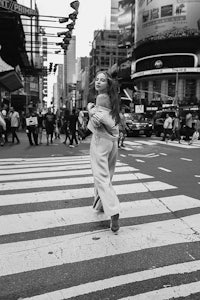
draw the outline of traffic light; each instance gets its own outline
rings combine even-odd
[[[55,64],[53,70],[54,75],[55,74],[57,69],[57,65],[59,64]]]
[[[71,2],[70,5],[72,8],[78,12],[79,5],[80,5],[79,1],[76,0],[76,1]]]
[[[66,26],[71,32],[74,28],[75,24],[74,20],[73,22],[70,23]]]
[[[78,12],[76,11],[74,12],[70,14],[69,13],[69,18],[73,21],[75,21],[77,18]]]
[[[68,22],[69,18],[67,17],[65,18],[61,18],[59,19],[59,23],[63,23]]]
[[[53,64],[51,61],[49,64],[49,73],[51,73],[52,72]]]
[[[76,18],[77,20],[79,6],[80,4],[78,0],[76,0],[72,2],[71,1],[70,5],[75,11],[69,14],[69,16],[65,18],[60,18],[59,21],[60,23],[64,23],[69,21],[70,19],[72,22],[66,25],[66,27],[68,30],[69,31],[58,32],[57,35],[59,37],[64,36],[63,40],[64,41],[60,43],[56,43],[57,46],[61,46],[61,47],[64,51],[65,54],[67,50],[70,42],[70,40],[72,37],[72,30],[74,29],[75,25]]]
[[[64,35],[67,37],[71,38],[72,36],[71,32],[69,31],[64,31],[62,32],[58,32],[57,34],[59,38],[61,36]]]

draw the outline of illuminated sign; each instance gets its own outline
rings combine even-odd
[[[152,75],[156,75],[170,73],[200,73],[200,67],[196,67],[194,68],[175,68],[157,69],[150,70],[134,73],[132,73],[131,76],[132,80],[134,78],[145,76]]]
[[[34,16],[38,15],[36,14],[38,13],[34,10],[30,8],[24,6],[12,1],[4,0],[0,0],[0,7],[6,9],[10,11],[12,11],[21,15]]]
[[[160,40],[193,36],[200,36],[200,17],[199,13],[200,9],[200,1],[194,0],[151,0],[153,1],[136,0],[136,5],[135,18],[136,16],[135,38],[136,46],[139,46],[140,44],[155,40]]]

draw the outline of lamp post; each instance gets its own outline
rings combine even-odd
[[[174,106],[178,106],[178,90],[179,76],[178,69],[174,68],[172,69],[176,71],[175,89],[175,95],[173,103]]]

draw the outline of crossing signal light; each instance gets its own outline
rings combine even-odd
[[[53,70],[54,75],[55,74],[57,69],[57,64],[55,64]]]
[[[68,22],[69,18],[67,17],[65,18],[61,18],[59,19],[59,23],[63,23]]]
[[[49,73],[51,73],[52,72],[53,64],[51,61],[49,64]]]
[[[69,18],[73,21],[75,21],[77,18],[78,12],[76,11],[74,12],[70,14],[69,13]]]
[[[69,23],[66,27],[70,30],[73,30],[75,25],[75,22],[73,22]]]
[[[76,0],[76,1],[71,2],[70,5],[71,7],[77,11],[78,11],[79,5],[80,5],[79,1]]]

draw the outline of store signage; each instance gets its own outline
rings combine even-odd
[[[135,113],[144,113],[144,105],[135,105]]]
[[[36,11],[32,9],[19,4],[13,1],[4,0],[0,0],[0,7],[6,9],[10,11],[12,11],[21,15],[34,16],[38,15]]]
[[[200,68],[198,67],[191,67],[189,68],[175,68],[157,69],[150,70],[134,73],[131,74],[131,79],[143,76],[152,75],[171,73],[200,73]]]

